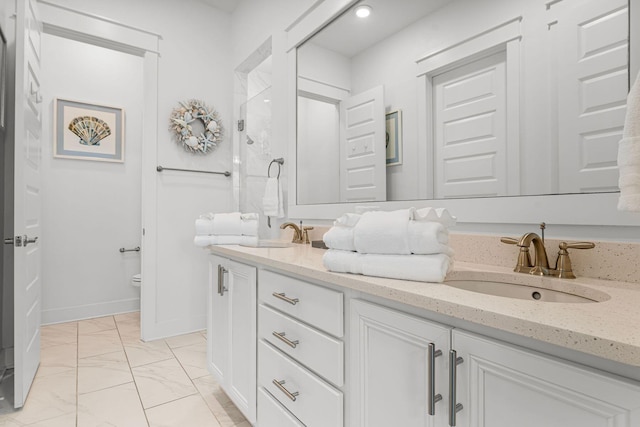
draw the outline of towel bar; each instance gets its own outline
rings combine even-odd
[[[227,177],[231,176],[231,172],[227,171],[221,172],[215,171],[193,170],[188,169],[172,168],[165,167],[158,165],[156,169],[159,173],[165,170],[174,171],[192,172],[197,173],[214,174],[218,174],[223,175]]]
[[[141,249],[140,246],[137,246],[137,247],[129,249],[125,249],[124,247],[120,248],[119,251],[120,253],[129,252],[140,252]]]

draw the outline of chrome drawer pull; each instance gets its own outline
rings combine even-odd
[[[279,332],[273,331],[273,335],[289,346],[293,348],[296,348],[299,343],[299,340],[292,341],[285,337],[285,332],[277,333]]]
[[[450,367],[449,388],[449,425],[452,427],[456,427],[456,419],[457,413],[463,409],[463,405],[456,402],[457,386],[457,366],[465,361],[462,357],[457,357],[457,352],[454,350],[450,350],[450,354],[449,363]]]
[[[435,415],[435,407],[436,403],[442,400],[442,394],[436,394],[435,385],[435,361],[436,357],[442,356],[442,350],[435,350],[435,346],[432,342],[428,346],[428,372],[429,390],[428,413],[430,415]]]
[[[296,399],[299,394],[298,392],[294,392],[292,393],[287,390],[284,386],[285,382],[284,380],[280,381],[273,379],[272,381],[274,385],[275,385],[288,397],[293,401],[296,401]]]
[[[299,302],[299,299],[297,298],[291,298],[287,297],[285,293],[280,293],[274,292],[272,295],[275,297],[280,299],[290,304],[295,305]]]

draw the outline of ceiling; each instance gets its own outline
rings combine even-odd
[[[342,54],[347,57],[353,56],[413,23],[447,3],[450,0],[364,0],[358,3],[369,5],[372,9],[371,15],[364,19],[356,17],[353,9],[349,10],[312,38],[313,43]]]
[[[203,2],[221,10],[229,13],[233,13],[241,0],[202,0]]]

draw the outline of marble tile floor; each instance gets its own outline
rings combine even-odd
[[[229,399],[206,369],[206,335],[204,331],[145,343],[140,340],[139,312],[117,315],[41,327],[41,363],[25,405],[21,410],[0,416],[0,427],[247,427],[251,426]]]

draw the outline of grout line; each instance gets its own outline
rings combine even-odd
[[[134,386],[140,403],[140,406],[143,412],[147,426],[150,426],[150,424],[147,416],[146,409],[145,409],[140,395],[140,391],[137,384],[135,376],[126,351],[125,346],[120,333],[120,330],[114,316],[114,321],[116,324],[116,328],[120,342],[122,346],[122,351],[124,352],[128,367],[132,377]]]

